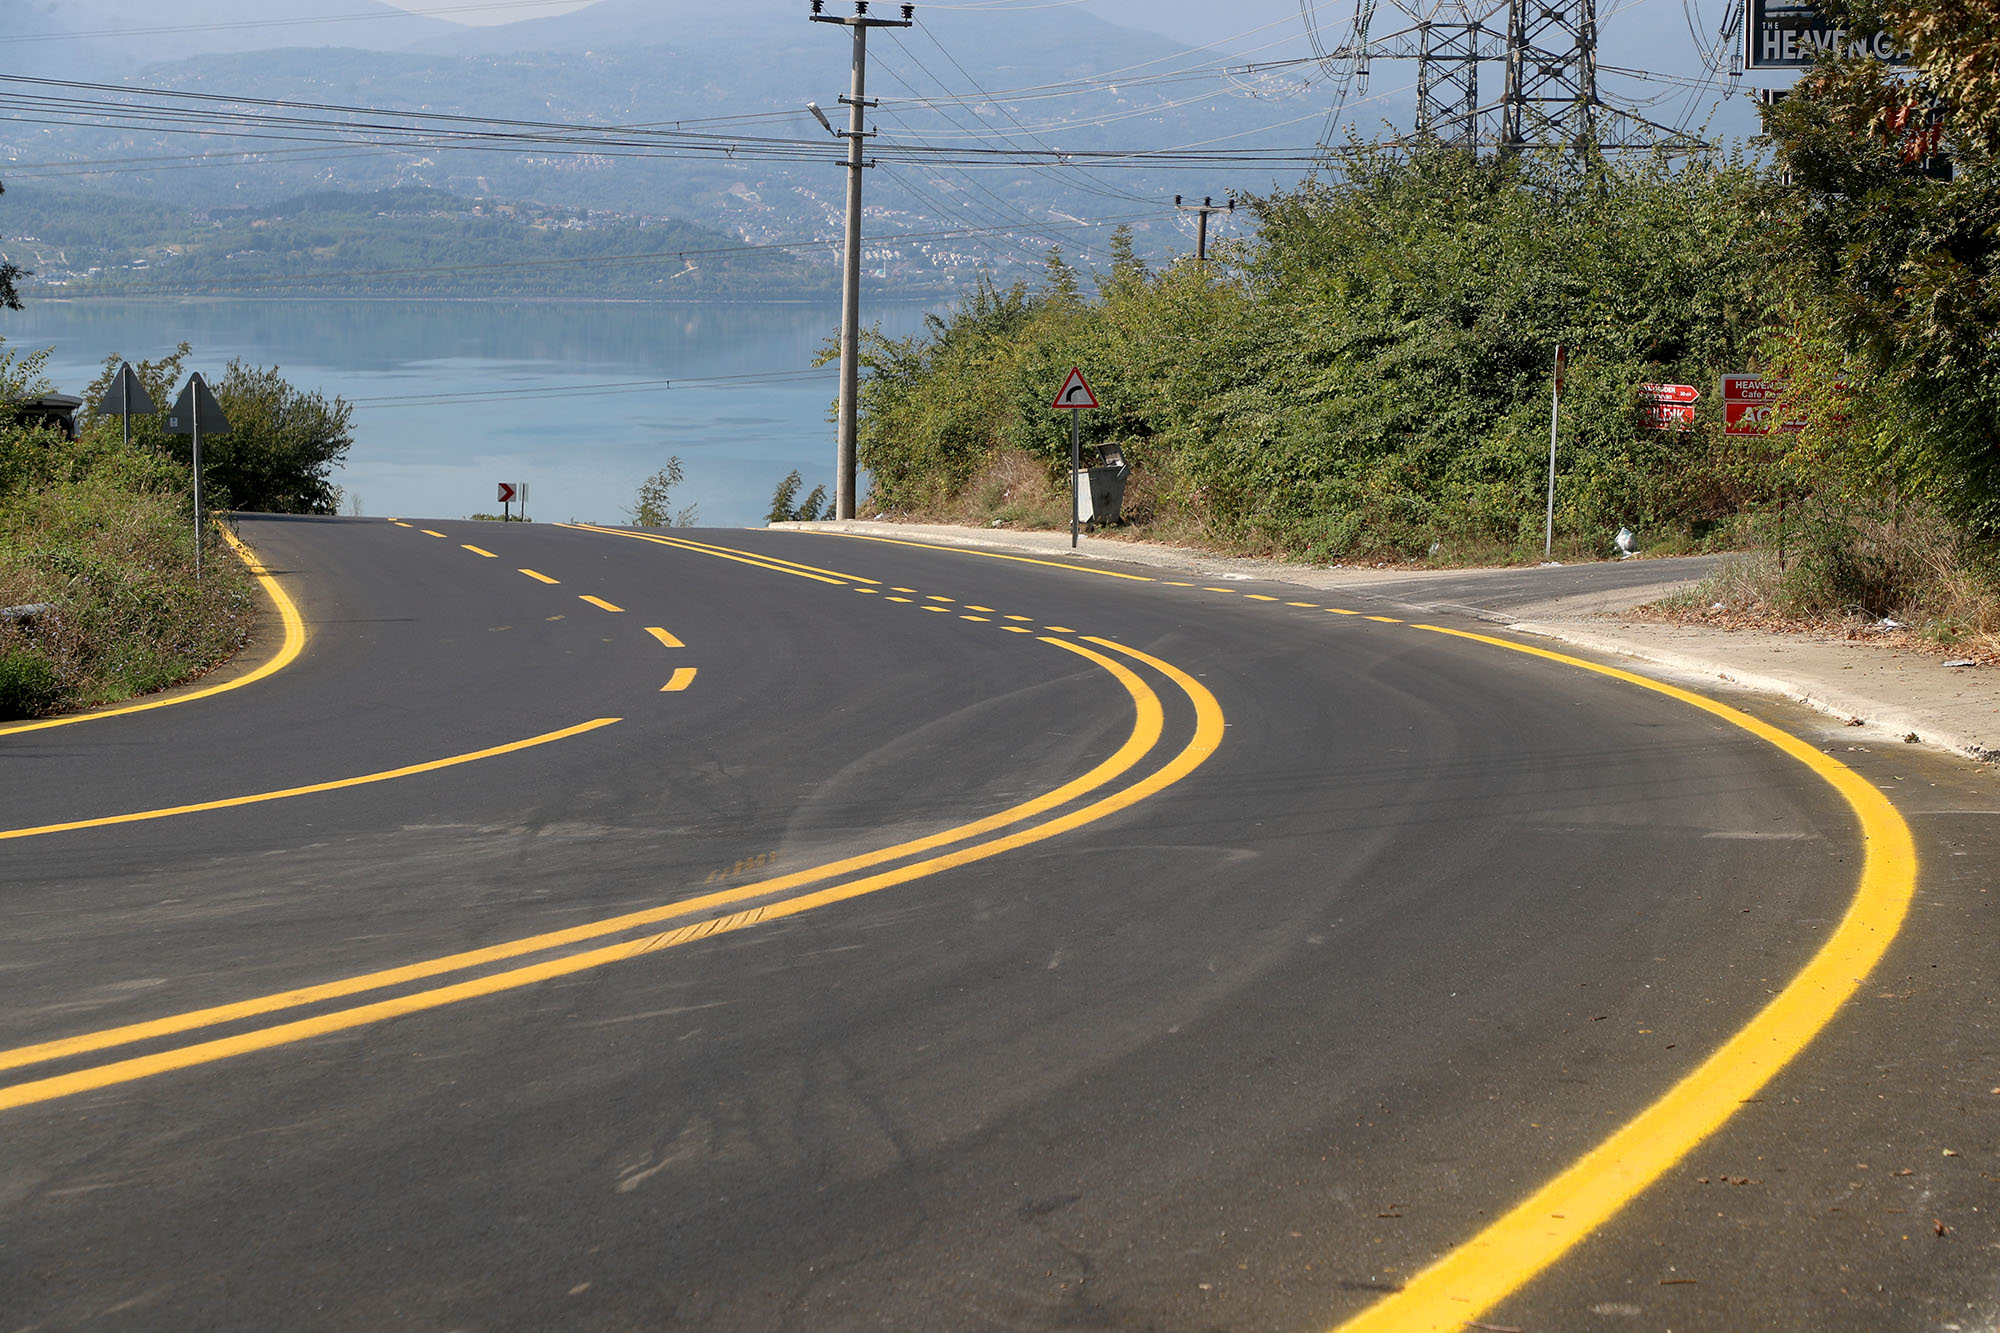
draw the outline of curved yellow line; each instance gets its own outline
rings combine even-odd
[[[208,698],[255,683],[288,666],[301,653],[307,638],[303,619],[297,607],[255,555],[232,533],[223,527],[222,536],[248,568],[278,611],[284,628],[284,638],[276,653],[253,671],[229,681],[164,698],[56,718],[0,726],[0,736],[25,733],[132,714]]]
[[[1037,826],[926,861],[646,937],[353,1008],[0,1089],[0,1110],[56,1099],[538,983],[852,899],[1052,837],[1137,803],[1182,779],[1215,751],[1223,736],[1223,714],[1210,692],[1182,671],[1138,651],[1104,640],[1090,640],[1155,668],[1188,693],[1197,713],[1195,733],[1174,759],[1132,787]],[[1061,640],[1043,640],[1101,666],[1124,685],[1142,715],[1133,736],[1151,732],[1145,751],[1159,738],[1158,698],[1134,672],[1102,655]],[[695,901],[632,916],[658,919],[699,910]],[[63,1042],[42,1047],[41,1061],[84,1049],[53,1050]],[[707,898],[706,902],[743,897],[756,885]],[[536,939],[550,941],[576,932],[557,932]]]
[[[1865,844],[1864,864],[1854,899],[1833,934],[1793,980],[1743,1028],[1644,1111],[1500,1218],[1413,1278],[1403,1290],[1338,1326],[1339,1333],[1412,1333],[1416,1330],[1459,1329],[1540,1273],[1595,1230],[1718,1128],[1822,1031],[1894,941],[1914,894],[1918,860],[1910,828],[1887,798],[1853,770],[1797,738],[1727,705],[1646,677],[1551,651],[1465,631],[1417,624],[1422,629],[1521,652],[1627,682],[1681,701],[1758,737],[1804,765],[1839,793],[1858,819]]]
[[[0,1052],[0,1071],[248,1018],[498,962],[716,910],[941,848],[995,831],[1065,805],[1112,782],[1137,765],[1157,745],[1164,728],[1164,712],[1156,695],[1131,673],[1119,667],[1113,672],[1136,701],[1133,730],[1114,753],[1080,776],[1034,798],[969,823],[818,866],[656,907],[402,966],[243,1001]]]
[[[601,718],[582,724],[485,749],[373,773],[289,788],[182,805],[39,826],[0,830],[0,841],[156,820],[177,816],[234,808],[379,783],[475,762],[576,736],[618,722],[619,718]]]

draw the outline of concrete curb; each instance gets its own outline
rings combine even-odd
[[[1900,707],[1877,698],[1743,669],[1742,665],[1714,658],[1670,651],[1577,626],[1517,621],[1508,626],[1514,631],[1557,640],[1593,652],[1633,659],[1698,682],[1719,681],[1741,689],[1783,697],[1859,727],[1873,738],[1903,741],[1915,734],[1920,742],[1982,762],[2000,761],[2000,747],[1958,731],[1931,712]]]

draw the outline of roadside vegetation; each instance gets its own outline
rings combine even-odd
[[[23,419],[10,405],[50,390],[41,375],[42,355],[0,348],[0,609],[0,708],[0,718],[30,717],[104,704],[182,683],[226,659],[246,641],[258,606],[254,583],[220,538],[214,523],[233,507],[300,513],[335,513],[339,495],[328,479],[346,447],[346,404],[296,390],[273,370],[233,364],[213,387],[233,430],[204,440],[204,500],[208,507],[198,579],[188,440],[166,434],[164,416],[134,415],[129,446],[118,417],[87,416],[75,442],[53,427]],[[190,351],[184,344],[173,355],[135,366],[148,392],[162,408],[174,401]],[[105,375],[85,393],[87,407],[100,399],[119,360],[110,359]]]
[[[1828,60],[1767,118],[1769,157],[1647,161],[1348,147],[1318,180],[1246,201],[1260,228],[1254,239],[1151,272],[1120,235],[1109,271],[1083,276],[1052,251],[1040,283],[981,284],[919,337],[868,339],[859,449],[875,513],[1047,526],[1065,524],[1069,421],[1049,403],[1070,364],[1084,366],[1102,407],[1082,415],[1084,445],[1117,444],[1130,465],[1125,533],[1308,561],[1526,561],[1542,559],[1553,348],[1569,349],[1556,482],[1555,558],[1609,557],[1621,526],[1649,553],[1755,551],[1686,610],[1809,620],[1895,617],[1943,640],[2000,644],[2000,336],[2000,182],[1993,159],[2000,108],[1993,23],[1959,0],[1963,24],[1910,2],[1886,6],[1952,111],[1933,133],[1921,98],[1895,74],[1861,60]],[[1717,378],[1745,370],[1784,378],[1808,429],[1750,437],[1725,433]],[[1702,391],[1690,428],[1649,429],[1639,385],[1688,384]],[[1931,152],[1954,162],[1949,182],[1924,173]]]

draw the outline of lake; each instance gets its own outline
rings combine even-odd
[[[380,516],[451,518],[496,511],[496,482],[528,483],[531,518],[626,523],[640,483],[676,455],[686,471],[674,505],[697,505],[702,526],[761,525],[777,483],[792,469],[833,493],[835,367],[810,368],[816,352],[839,328],[838,304],[398,301],[302,299],[48,299],[30,295],[22,312],[0,311],[0,336],[15,355],[50,347],[47,376],[61,392],[81,395],[108,356],[157,360],[185,339],[194,349],[187,366],[214,381],[231,359],[278,368],[291,383],[354,403],[352,447],[335,481],[345,491],[344,511]],[[896,337],[919,330],[929,306],[884,303],[864,308],[864,319]]]

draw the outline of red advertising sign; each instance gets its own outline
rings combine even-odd
[[[1721,385],[1726,433],[1732,435],[1764,435],[1773,429],[1801,431],[1807,423],[1804,417],[1795,417],[1779,420],[1776,416],[1776,405],[1784,396],[1787,386],[1785,381],[1747,374],[1721,376]]]
[[[1636,386],[1636,391],[1643,404],[1643,415],[1646,425],[1653,429],[1672,429],[1691,428],[1695,421],[1694,403],[1700,398],[1700,391],[1692,385],[1656,383],[1642,383]]]

